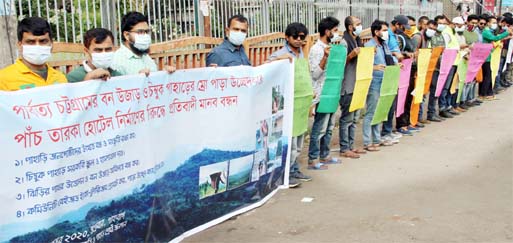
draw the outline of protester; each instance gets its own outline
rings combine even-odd
[[[371,30],[372,38],[365,45],[365,47],[375,47],[375,53],[373,65],[374,65],[372,79],[366,100],[366,111],[363,123],[363,137],[364,149],[372,152],[379,151],[379,145],[387,146],[391,146],[393,142],[385,140],[382,143],[380,129],[381,124],[371,125],[372,120],[377,107],[380,94],[380,90],[385,68],[388,65],[393,65],[394,63],[391,52],[386,44],[389,37],[389,32],[388,25],[386,22],[379,20],[375,20],[371,26]]]
[[[159,70],[156,64],[149,55],[149,49],[151,42],[151,31],[148,20],[148,17],[138,12],[129,12],[122,17],[121,22],[122,39],[123,43],[120,47],[114,54],[112,66],[112,69],[124,75],[143,73],[147,76],[152,72]],[[175,72],[175,67],[171,66],[165,66],[163,69],[170,73]]]
[[[491,53],[484,63],[482,67],[483,73],[483,81],[479,85],[479,95],[482,100],[490,101],[495,99],[492,84],[492,76],[490,63],[491,59]],[[482,32],[483,43],[491,43],[495,41],[499,41],[505,39],[513,33],[512,29],[509,27],[507,31],[497,35],[493,32],[498,28],[497,20],[495,16],[490,16],[487,20],[487,25]]]
[[[247,18],[241,15],[233,15],[228,21],[228,25],[225,29],[225,38],[222,44],[214,48],[207,56],[206,65],[209,66],[214,66],[225,67],[230,66],[251,65],[250,61],[245,52],[243,45],[243,43],[247,36],[248,30],[248,22]]]
[[[312,76],[314,91],[314,104],[318,105],[326,76],[326,66],[331,47],[328,45],[332,42],[340,41],[341,39],[338,33],[339,20],[333,17],[328,17],[321,20],[318,25],[319,38],[312,47],[309,54],[309,63]],[[313,170],[322,169],[327,169],[326,164],[332,164],[341,163],[338,158],[330,156],[330,143],[333,129],[335,125],[335,113],[320,113],[313,109],[314,113],[314,122],[311,131],[308,158],[309,156],[308,168]]]
[[[88,31],[84,35],[84,52],[86,59],[81,66],[76,68],[66,75],[69,82],[78,82],[87,80],[98,79],[106,80],[111,77],[116,76],[122,76],[120,72],[116,71],[111,68],[114,52],[114,38],[112,32],[103,28],[95,28]]]
[[[279,50],[273,53],[268,59],[271,60],[290,58],[296,59],[305,57],[302,50],[303,42],[306,38],[308,34],[308,30],[304,24],[295,22],[288,25],[285,31],[285,45]],[[289,179],[289,187],[293,188],[298,186],[301,184],[299,180],[304,181],[309,181],[313,179],[300,171],[299,160],[299,156],[302,150],[305,134],[300,135],[292,138],[291,147],[291,151]],[[308,109],[303,113],[308,114]]]
[[[29,17],[19,21],[17,29],[17,44],[20,57],[15,63],[0,70],[0,90],[9,91],[13,91],[67,82],[65,75],[48,65],[47,62],[51,56],[53,39],[51,28],[47,21],[38,17]]]
[[[345,67],[340,100],[341,115],[339,122],[339,133],[340,155],[347,158],[354,158],[352,159],[360,158],[360,154],[366,153],[365,150],[354,148],[354,142],[356,126],[354,119],[355,112],[349,112],[349,109],[353,95],[356,79],[356,68],[358,60],[358,55],[363,44],[360,37],[363,28],[361,24],[361,20],[357,17],[353,16],[347,16],[344,22],[346,31],[344,33],[343,38],[347,44],[347,50],[348,54]]]

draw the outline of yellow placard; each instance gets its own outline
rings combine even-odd
[[[417,68],[418,66],[417,74],[417,78],[415,83],[414,98],[414,104],[418,104],[422,102],[424,92],[424,88],[426,79],[426,75],[428,71],[428,66],[430,62],[431,54],[431,49],[419,49],[419,53],[417,61]]]
[[[352,99],[349,110],[350,112],[364,108],[368,91],[369,89],[372,78],[375,49],[374,47],[364,47],[360,49],[360,53],[358,54],[358,58],[356,70],[356,81]]]
[[[499,47],[494,48],[491,55],[490,65],[492,78],[492,89],[495,85],[495,83],[497,75],[499,70],[500,60],[501,51],[501,47],[497,46]]]

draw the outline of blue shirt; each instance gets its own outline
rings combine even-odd
[[[226,39],[225,39],[222,44],[214,48],[207,56],[206,65],[209,66],[212,64],[216,64],[220,67],[236,66],[245,65],[251,65],[242,45],[238,48]]]
[[[375,42],[374,38],[371,38],[366,44],[365,42],[365,47],[375,47],[376,51],[374,57],[374,61],[373,65],[377,65],[381,64],[386,65],[386,61],[385,57],[386,53],[389,55],[391,55],[390,51],[387,45],[379,45]],[[380,91],[382,80],[384,75],[384,71],[374,70],[373,71],[373,76],[369,90],[370,91]]]

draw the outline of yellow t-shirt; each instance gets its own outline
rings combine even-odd
[[[47,79],[45,80],[40,76],[31,70],[23,63],[21,59],[18,59],[15,63],[5,68],[0,70],[0,90],[7,91],[14,91],[42,86],[45,86],[60,83],[67,83],[66,76],[62,73],[49,66],[48,65],[48,70]]]

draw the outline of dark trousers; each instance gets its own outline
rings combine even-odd
[[[479,95],[482,96],[492,96],[494,95],[493,91],[492,82],[492,77],[490,64],[489,60],[482,65],[483,76],[483,80],[479,85]]]
[[[417,66],[416,65],[412,65],[411,73],[410,77],[409,84],[407,91],[407,94],[404,106],[405,107],[404,112],[402,115],[396,118],[396,129],[398,129],[402,127],[405,127],[410,125],[410,115],[411,105],[413,100],[413,96],[411,94],[413,91],[415,87],[415,79],[417,70]]]

